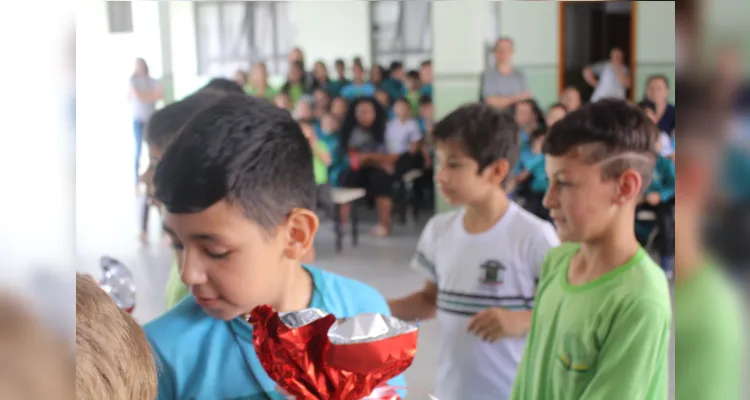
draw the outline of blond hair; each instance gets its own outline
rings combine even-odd
[[[149,344],[141,327],[124,311],[118,308],[110,297],[89,277],[77,275],[76,280],[76,391],[78,399],[87,400],[115,399],[130,400],[151,400],[157,397],[157,375],[156,366]]]
[[[44,325],[25,305],[20,299],[4,294],[0,294],[0,361],[0,399],[9,399],[47,400],[47,399],[70,400],[75,399],[75,389],[72,383],[74,364],[72,349]]]

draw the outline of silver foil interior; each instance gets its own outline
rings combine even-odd
[[[280,320],[289,328],[298,328],[304,326],[328,315],[328,313],[316,308],[303,309],[303,310],[279,313]]]
[[[364,343],[377,341],[396,336],[412,332],[418,329],[416,325],[408,323],[391,316],[386,316],[374,313],[363,313],[356,316],[337,320],[329,329],[328,336],[331,343],[339,345],[344,344]]]
[[[416,331],[418,327],[414,324],[403,321],[391,316],[386,316],[375,313],[363,313],[356,316],[339,319],[329,329],[328,336],[331,343],[339,345],[372,342]],[[290,328],[300,328],[328,315],[325,311],[314,308],[303,309],[303,310],[279,313],[280,321]]]

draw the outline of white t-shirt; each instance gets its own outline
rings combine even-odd
[[[404,122],[402,122],[396,118],[394,118],[387,123],[385,139],[387,151],[390,154],[402,154],[407,152],[410,144],[420,140],[422,137],[421,131],[417,122],[415,119],[410,119]]]
[[[610,61],[602,61],[591,66],[592,71],[598,76],[598,84],[590,100],[594,102],[604,98],[608,98],[625,99],[626,95],[626,89],[619,81],[616,70]],[[628,67],[622,66],[623,70],[627,75],[628,72]]]
[[[435,395],[438,399],[485,400],[503,400],[509,398],[516,371],[524,350],[525,338],[499,340],[493,343],[485,342],[466,331],[471,317],[489,307],[501,307],[513,310],[531,310],[543,260],[549,249],[559,245],[559,240],[552,225],[511,202],[506,214],[490,230],[477,234],[468,234],[463,227],[464,209],[436,215],[427,224],[420,238],[416,254],[411,266],[438,285],[437,320],[439,325],[438,374]]]

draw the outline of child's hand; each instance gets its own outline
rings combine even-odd
[[[523,171],[522,171],[518,174],[517,179],[519,183],[522,182],[526,181],[529,177],[530,175],[529,171],[525,170]]]
[[[514,337],[521,337],[528,332],[528,316],[521,312],[516,312],[501,308],[493,307],[485,310],[477,314],[471,319],[467,330],[486,341],[493,342],[501,338]]]
[[[656,206],[661,202],[661,198],[658,192],[652,192],[647,194],[646,198],[646,202],[652,206]]]

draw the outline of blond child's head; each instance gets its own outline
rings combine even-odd
[[[141,327],[124,311],[118,308],[109,296],[89,277],[77,275],[76,280],[76,389],[77,399],[90,400],[111,399],[134,400],[149,400],[157,397],[157,375],[156,366],[149,344]]]
[[[75,365],[70,347],[52,333],[44,323],[35,317],[20,299],[0,293],[0,399],[16,399],[45,400],[49,399],[70,400],[75,399],[75,389],[72,378]]]

